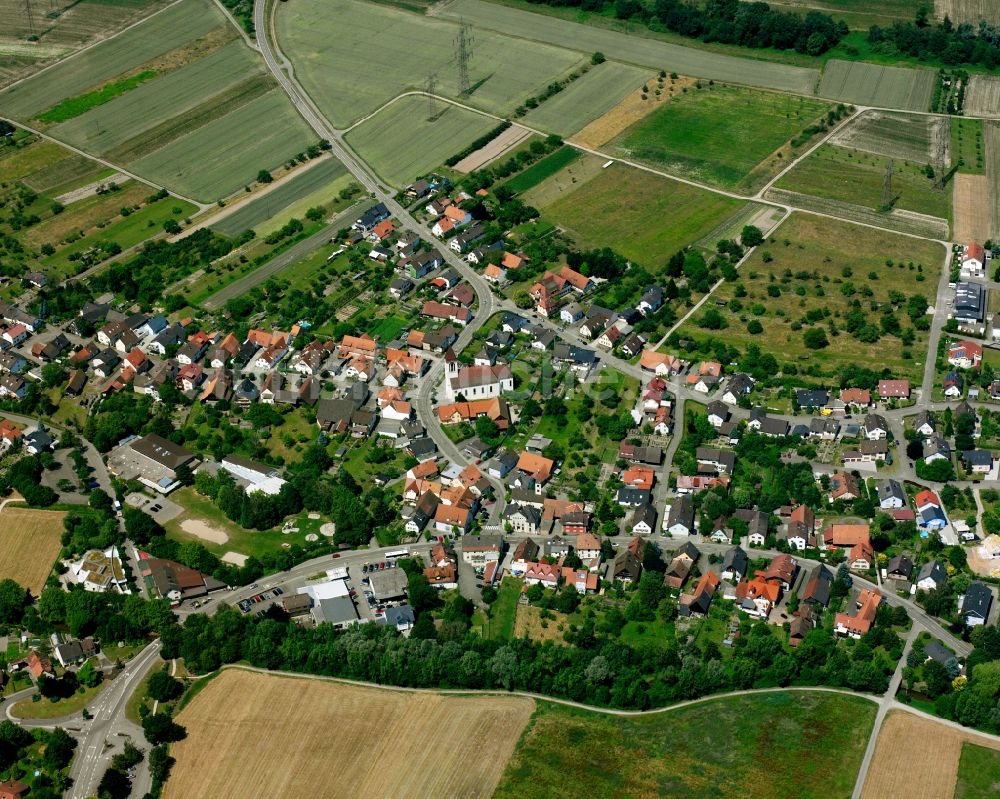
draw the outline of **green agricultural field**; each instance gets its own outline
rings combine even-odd
[[[277,84],[269,74],[255,74],[224,91],[207,99],[189,110],[180,113],[131,138],[104,154],[107,159],[117,163],[130,163],[152,153],[173,141],[249,103],[276,88]]]
[[[305,89],[335,125],[345,127],[404,91],[424,88],[428,75],[437,74],[437,93],[459,99],[458,75],[453,56],[458,24],[382,5],[352,0],[305,0],[292,4],[281,4],[277,14],[278,38]],[[461,101],[494,113],[507,114],[528,97],[537,95],[543,88],[585,62],[581,53],[520,38],[511,38],[489,30],[477,29],[469,71],[473,91]]]
[[[583,247],[594,248],[606,246],[653,271],[661,267],[672,254],[701,238],[736,211],[741,202],[646,172],[615,164],[542,210],[544,217],[562,227]]]
[[[531,189],[563,169],[580,157],[580,151],[568,146],[564,146],[531,166],[505,183],[506,187],[518,193],[522,193]]]
[[[199,37],[227,22],[216,6],[207,0],[183,0],[177,4],[119,35],[69,58],[48,70],[0,93],[0,104],[5,114],[25,121],[65,99],[81,94],[141,65],[152,59]]]
[[[235,40],[186,66],[157,78],[109,102],[47,131],[53,136],[90,152],[104,154],[167,121],[177,117],[211,98],[224,94],[227,90],[261,71],[263,67],[258,57],[240,40]]]
[[[891,67],[859,62],[851,62],[832,59],[826,63],[817,93],[821,96],[854,104],[914,111],[925,111],[929,109],[934,87],[935,74],[932,70]]]
[[[679,331],[681,337],[697,339],[720,338],[741,349],[754,342],[781,362],[834,375],[847,365],[867,365],[918,381],[922,374],[928,334],[914,328],[912,344],[907,347],[897,335],[881,334],[881,312],[871,310],[872,303],[893,307],[891,300],[903,297],[903,304],[893,312],[903,331],[913,325],[905,312],[905,301],[918,293],[933,302],[945,253],[941,245],[878,230],[794,212],[741,267],[738,281],[723,283],[712,297],[727,304],[698,311]],[[876,327],[876,340],[868,343],[847,332],[848,316],[855,301],[860,302],[867,324]],[[803,336],[811,326],[824,329],[830,344],[823,349],[807,349]],[[705,327],[707,312],[720,315],[723,327]],[[761,334],[750,334],[747,325],[756,319],[763,327]]]
[[[98,89],[65,100],[38,116],[39,121],[50,123],[56,123],[66,121],[85,113],[92,108],[102,105],[150,80],[157,75],[155,70],[144,70],[128,77],[108,83]]]
[[[404,97],[352,129],[346,136],[347,141],[372,168],[389,184],[400,187],[441,164],[447,159],[496,126],[496,120],[455,106],[440,106],[434,120],[427,120],[427,100],[417,97]]]
[[[967,174],[985,174],[985,164],[983,130],[983,121],[979,119],[964,119],[960,117],[952,117],[951,122],[951,160],[953,164],[963,161],[960,171]]]
[[[315,142],[315,135],[302,119],[294,112],[285,94],[275,89],[228,114],[210,122],[130,165],[135,172],[159,184],[168,186],[180,194],[208,202],[224,197],[253,181],[260,169],[272,169]]]
[[[1000,751],[965,742],[962,748],[954,799],[993,799],[1000,791]]]
[[[876,111],[869,111],[859,116],[842,129],[831,139],[832,143],[882,156],[910,161],[922,164],[931,163],[935,153],[932,144],[948,140],[948,119],[943,117]]]
[[[524,124],[564,136],[570,136],[617,105],[624,97],[644,84],[655,79],[655,73],[649,70],[615,62],[606,62],[592,68],[583,76],[527,114],[523,119]]]
[[[701,78],[811,95],[819,77],[819,70],[712,52],[698,47],[675,44],[641,35],[631,35],[480,0],[455,0],[439,10],[439,15],[453,20],[463,20],[477,28],[483,28],[517,37],[576,49],[586,54],[602,51],[608,58],[657,70],[663,69]]]
[[[261,197],[252,200],[228,216],[211,226],[213,230],[225,236],[234,237],[246,230],[255,228],[261,223],[280,215],[287,220],[285,210],[289,205],[320,190],[346,173],[344,166],[331,156],[326,156],[320,161],[307,167],[283,184]]]
[[[666,796],[823,799],[845,799],[850,796],[874,719],[875,705],[863,698],[817,692],[776,692],[749,696],[721,698],[666,712],[638,717],[616,717],[540,701],[494,795],[494,799],[517,799],[530,795],[558,799],[576,797],[582,785],[591,799],[652,799]]]
[[[670,100],[615,138],[609,145],[610,150],[620,156],[649,163],[700,181],[728,188],[739,186],[757,165],[824,114],[830,106],[821,101],[731,86],[709,86],[703,83],[701,89],[693,89]]]
[[[35,173],[52,167],[67,156],[67,151],[56,143],[34,136],[30,142],[21,142],[18,146],[0,145],[0,183],[22,180]]]
[[[837,146],[823,145],[807,157],[777,183],[778,188],[856,204],[875,209],[882,206],[884,177],[889,159]],[[892,182],[893,196],[898,198],[893,207],[950,220],[952,195],[950,187],[946,190],[934,189],[934,181],[926,176],[921,165],[894,159]]]

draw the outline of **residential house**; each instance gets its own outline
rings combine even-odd
[[[863,409],[871,405],[871,393],[869,389],[851,388],[846,388],[841,390],[840,395],[840,401],[846,405],[844,406],[853,405]]]
[[[810,546],[815,546],[815,515],[811,508],[806,505],[798,505],[790,515],[783,537],[791,548],[801,551]]]
[[[866,438],[871,441],[887,439],[889,432],[888,424],[885,418],[878,414],[869,414],[865,416],[863,424],[863,431]]]
[[[664,298],[663,288],[654,285],[646,289],[638,303],[636,309],[645,316],[656,311],[662,306]]]
[[[635,535],[650,535],[656,530],[657,516],[657,511],[651,504],[637,505],[629,522],[631,532]]]
[[[943,386],[944,396],[951,398],[957,398],[961,397],[964,390],[964,377],[959,373],[951,371],[944,376]]]
[[[766,581],[759,574],[751,580],[743,579],[736,585],[735,596],[738,608],[752,617],[766,619],[780,598],[781,588],[779,583]]]
[[[953,342],[948,349],[947,360],[949,364],[957,368],[964,369],[974,369],[979,367],[983,357],[983,349],[981,345],[967,340]]]
[[[641,355],[639,362],[640,367],[645,371],[653,372],[657,375],[663,377],[670,377],[677,374],[683,366],[683,362],[674,356],[666,353],[662,353],[651,350],[644,350]]]
[[[917,575],[915,585],[918,590],[928,591],[932,591],[944,585],[947,581],[947,572],[944,566],[940,561],[933,560],[923,564]]]
[[[993,601],[993,595],[988,585],[979,581],[972,581],[960,601],[959,611],[966,627],[971,627],[985,625],[989,619],[991,609]]]
[[[868,632],[874,624],[878,608],[884,599],[878,590],[862,589],[858,595],[855,602],[856,612],[852,615],[845,612],[837,613],[835,619],[835,633],[858,639]]]
[[[736,405],[742,396],[748,396],[752,391],[755,385],[754,381],[749,375],[740,372],[732,375],[727,382],[721,396],[722,401],[731,405]]]
[[[717,401],[712,401],[707,407],[708,421],[716,430],[729,420],[731,414],[727,405],[723,402]]]
[[[678,615],[682,617],[703,616],[707,615],[711,601],[720,583],[719,577],[712,572],[706,572],[701,577],[691,593],[680,597],[678,604]]]
[[[736,454],[731,451],[723,450],[716,448],[698,447],[696,451],[696,459],[699,465],[699,471],[707,471],[711,470],[717,474],[732,473],[735,466]]]
[[[912,560],[908,555],[902,554],[898,554],[889,560],[886,566],[885,575],[886,579],[909,582],[914,569],[914,565]]]
[[[679,495],[671,506],[665,524],[665,529],[670,535],[679,536],[687,536],[693,534],[695,530],[694,519],[694,507],[692,498],[690,494]]]
[[[987,261],[986,249],[981,245],[975,242],[971,242],[963,247],[960,259],[960,269],[962,276],[969,277],[981,277],[985,276],[985,268]]]
[[[541,515],[537,508],[526,505],[512,504],[507,505],[504,509],[502,516],[505,525],[509,525],[511,532],[518,534],[526,534],[533,535],[538,533],[541,521]]]
[[[738,582],[746,576],[748,569],[749,562],[747,554],[742,548],[736,546],[726,551],[722,563],[721,576],[724,580]]]
[[[814,605],[820,606],[825,608],[829,603],[834,575],[824,564],[818,564],[804,580],[804,585],[801,590],[799,598],[801,602]]]
[[[831,502],[839,500],[846,501],[852,501],[860,496],[860,487],[857,479],[854,475],[844,472],[835,472],[830,479],[830,487],[829,498]]]
[[[987,474],[992,470],[994,461],[992,453],[986,450],[977,450],[966,450],[960,455],[966,470],[974,474]]]
[[[890,479],[875,480],[875,482],[880,508],[884,510],[898,509],[906,506],[907,500],[905,491],[901,483],[896,480]]]
[[[608,569],[608,577],[613,581],[620,581],[626,584],[637,583],[641,575],[642,569],[642,564],[641,559],[634,554],[630,549],[625,549],[618,553]]]
[[[908,380],[880,380],[877,389],[879,397],[883,400],[896,399],[909,399],[910,393],[910,385]]]
[[[803,409],[818,409],[826,407],[829,402],[829,393],[824,389],[801,389],[796,391],[796,401],[799,407]]]
[[[914,427],[915,431],[925,438],[933,435],[937,429],[935,418],[931,412],[926,410],[921,412],[914,417]]]

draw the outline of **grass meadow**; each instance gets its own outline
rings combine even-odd
[[[527,114],[522,120],[527,125],[564,136],[570,136],[614,107],[630,93],[644,84],[655,80],[655,73],[649,70],[615,62],[605,62],[592,68],[583,76]]]
[[[607,246],[653,271],[661,266],[677,251],[703,237],[736,211],[741,205],[740,201],[623,165],[614,164],[541,209],[545,218],[565,229],[582,247],[593,248]]]
[[[466,109],[438,103],[436,117],[427,119],[428,107],[425,97],[403,97],[347,133],[346,139],[377,174],[390,184],[399,187],[443,163],[448,158],[497,125],[496,120]]]
[[[427,17],[397,8],[354,0],[306,0],[278,7],[277,35],[304,88],[334,124],[344,128],[406,90],[423,89],[430,74],[436,74],[438,93],[458,99],[460,95],[453,48],[459,25],[452,21]],[[583,53],[476,28],[469,69],[473,91],[461,101],[503,115],[585,62]]]
[[[831,59],[826,63],[817,93],[823,97],[861,105],[916,111],[928,111],[934,88],[935,73],[928,69],[914,69],[884,66],[868,63]]]
[[[494,799],[516,799],[528,795],[559,799],[576,797],[582,784],[592,799],[652,799],[665,796],[738,797],[745,799],[770,799],[777,796],[805,799],[837,799],[850,797],[875,714],[874,704],[862,698],[816,692],[777,692],[750,696],[721,698],[658,714],[621,718],[540,701],[494,795]]]
[[[736,188],[766,158],[822,115],[829,106],[826,102],[732,86],[712,86],[702,83],[702,88],[688,90],[662,105],[614,139],[609,146],[609,151],[620,156],[648,163],[696,180],[727,188]]]
[[[823,145],[801,162],[777,183],[778,188],[857,204],[873,209],[881,207],[883,199],[883,185],[888,159],[865,152],[832,145]],[[941,218],[951,220],[951,191],[934,189],[934,182],[924,174],[922,164],[894,159],[892,183],[894,197],[898,197],[894,207]]]
[[[313,143],[316,137],[303,120],[294,113],[287,98],[281,90],[274,89],[235,110],[204,125],[131,164],[137,173],[184,195],[208,202],[224,197],[253,181],[260,169],[272,169]]]
[[[954,799],[990,799],[1000,793],[1000,750],[988,748],[965,742],[962,747]]]
[[[983,132],[983,120],[977,119],[964,119],[960,117],[951,117],[951,160],[953,164],[963,161],[960,171],[967,174],[985,174],[985,162]]]
[[[216,6],[206,0],[181,0],[183,1],[122,34],[90,48],[27,80],[0,93],[0,105],[6,114],[17,119],[26,120],[66,99],[95,88],[116,77],[139,67],[150,60],[201,36],[225,23],[225,18]]]
[[[928,333],[915,330],[913,345],[906,348],[896,336],[883,336],[873,344],[864,343],[842,330],[834,337],[829,329],[830,322],[841,328],[854,300],[859,300],[873,324],[879,324],[879,312],[870,307],[890,302],[890,292],[898,292],[907,298],[920,293],[933,302],[945,253],[938,244],[795,212],[761,245],[740,268],[738,281],[723,283],[712,297],[727,304],[711,306],[722,315],[726,326],[716,331],[698,325],[705,311],[695,314],[680,330],[681,337],[701,340],[717,336],[742,349],[753,342],[785,364],[794,363],[801,369],[814,366],[826,373],[836,373],[848,365],[867,365],[877,369],[888,368],[897,376],[920,380]],[[803,336],[809,325],[801,322],[811,313],[829,313],[829,318],[817,323],[828,333],[829,347],[817,350],[806,349]],[[764,326],[760,334],[751,334],[746,327],[754,319]],[[910,326],[904,312],[895,313],[904,328]],[[865,288],[872,291],[871,297],[863,296]]]

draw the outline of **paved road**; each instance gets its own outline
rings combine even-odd
[[[911,628],[907,637],[904,649],[887,689],[880,702],[876,717],[852,794],[852,799],[860,799],[868,771],[873,757],[881,727],[888,712],[897,704],[895,698],[902,679],[903,670],[906,665],[907,657],[912,646],[922,628],[919,624],[914,623]]]
[[[229,300],[242,295],[282,270],[304,258],[326,243],[342,228],[349,225],[356,219],[361,206],[356,204],[337,215],[331,222],[318,232],[304,239],[273,258],[253,271],[222,288],[200,304],[209,311],[219,309]]]

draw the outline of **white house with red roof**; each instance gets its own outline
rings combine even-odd
[[[964,246],[961,257],[961,275],[964,277],[981,277],[985,275],[986,269],[987,257],[986,252],[983,246],[974,242],[972,242]]]
[[[978,368],[983,356],[983,350],[982,346],[974,342],[966,340],[954,342],[949,346],[947,359],[949,364],[958,368],[967,369]]]

